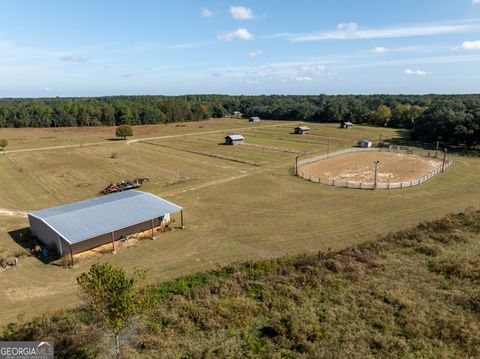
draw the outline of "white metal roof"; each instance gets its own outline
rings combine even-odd
[[[309,131],[310,129],[309,127],[305,126],[298,126],[295,128],[297,128],[303,131]]]
[[[50,208],[29,213],[29,215],[40,219],[71,245],[97,236],[124,228],[182,210],[182,207],[149,193],[135,190],[130,190],[111,194],[56,207]]]
[[[232,134],[234,135],[229,135],[225,137],[228,138],[229,138],[234,141],[239,140],[244,140],[244,137],[242,135],[238,134]]]

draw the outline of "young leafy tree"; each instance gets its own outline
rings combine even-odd
[[[4,154],[6,153],[6,149],[8,145],[8,140],[4,139],[0,139],[0,150],[4,152]]]
[[[368,114],[367,117],[369,124],[377,126],[386,126],[388,123],[392,115],[392,113],[389,107],[385,105],[380,105],[376,110]]]
[[[125,332],[139,321],[141,321],[152,307],[154,302],[153,294],[150,288],[140,286],[146,274],[141,271],[135,271],[132,276],[129,276],[120,268],[115,267],[107,263],[97,263],[92,265],[89,271],[77,277],[77,281],[83,293],[87,303],[99,320],[99,322],[106,331],[114,335],[115,343],[115,351],[117,359],[120,357],[120,338]]]
[[[125,140],[127,136],[133,136],[133,131],[131,127],[127,125],[120,125],[116,130],[116,137],[123,137],[124,141]]]

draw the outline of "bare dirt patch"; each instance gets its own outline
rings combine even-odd
[[[22,211],[12,210],[1,208],[0,209],[0,216],[11,217],[26,217],[27,215],[27,213]]]
[[[378,168],[377,181],[381,183],[410,181],[424,176],[442,164],[442,161],[438,159],[409,154],[386,152],[378,152],[353,152],[337,156],[311,163],[300,167],[300,172],[304,172],[320,178],[323,180],[337,180],[357,182],[373,182],[374,178],[374,161],[379,161]]]

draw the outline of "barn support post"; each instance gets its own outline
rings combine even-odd
[[[181,228],[184,229],[185,229],[184,222],[183,214],[183,210],[180,211],[181,217]]]
[[[151,219],[151,226],[152,236],[152,240],[155,239],[154,232],[154,219]]]
[[[71,259],[71,265],[73,268],[74,264],[74,261],[72,249],[71,243],[69,246],[69,250]]]
[[[114,244],[115,238],[115,232],[113,231],[111,232],[112,246],[112,254],[116,254],[115,243]]]

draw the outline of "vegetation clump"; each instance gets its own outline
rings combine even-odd
[[[9,140],[4,139],[0,139],[0,152],[3,152],[5,155],[7,147],[9,142],[7,141]]]

